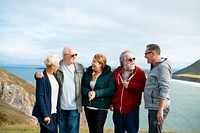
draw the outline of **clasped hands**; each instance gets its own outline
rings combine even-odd
[[[95,98],[96,94],[94,90],[88,92],[89,101],[93,100]]]

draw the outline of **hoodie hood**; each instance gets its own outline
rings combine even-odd
[[[160,60],[160,61],[153,65],[152,63],[151,65],[151,69],[152,69],[162,63],[162,66],[165,65],[169,67],[171,70],[171,64],[169,60],[166,59],[168,58],[163,58],[163,56]]]

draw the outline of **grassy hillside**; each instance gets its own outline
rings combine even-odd
[[[1,86],[0,91],[0,125],[11,124],[11,125],[16,124],[27,124],[29,125],[34,123],[33,118],[27,115],[23,112],[11,106],[7,103],[1,99],[1,98],[3,94],[4,88],[4,84],[14,84],[19,86],[25,89],[28,93],[33,94],[35,93],[35,86],[33,84],[29,83],[26,81],[18,77],[1,67],[0,68],[0,88]]]
[[[197,61],[189,66],[178,71],[174,73],[173,74],[172,78],[175,79],[184,80],[188,81],[199,82],[200,84],[200,60]]]
[[[1,99],[0,100],[0,126],[7,124],[12,125],[17,124],[32,125],[33,125],[33,120],[32,120],[33,118],[29,116],[28,116],[23,112],[13,107],[12,107],[6,103]]]
[[[196,75],[200,75],[200,60],[197,61],[190,65],[174,73],[175,74],[189,74]]]

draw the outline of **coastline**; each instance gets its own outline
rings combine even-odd
[[[170,99],[171,97],[171,111],[169,115],[163,128],[165,130],[170,131],[171,129],[177,131],[177,132],[186,131],[190,132],[191,131],[199,131],[200,129],[198,123],[200,122],[199,118],[200,118],[199,112],[200,108],[200,104],[196,102],[200,100],[199,98],[200,92],[199,90],[200,84],[195,82],[187,81],[176,79],[172,79],[171,94]],[[30,67],[27,68],[23,67],[13,67],[15,68],[9,67],[2,67],[8,70],[12,73],[25,80],[29,82],[32,81],[33,85],[35,80],[33,75],[38,69]],[[146,130],[148,125],[147,120],[147,110],[144,109],[144,103],[143,100],[140,109],[140,129],[142,130]],[[112,112],[109,112],[107,118],[105,126],[105,128],[113,128],[112,116]],[[187,122],[190,121],[190,123]],[[192,123],[194,124],[189,124]]]
[[[177,79],[172,79],[172,82],[184,83],[185,84],[194,85],[198,87],[200,87],[200,83],[196,82],[183,80]]]

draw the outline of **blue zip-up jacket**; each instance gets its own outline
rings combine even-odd
[[[47,125],[44,121],[45,116],[46,117],[50,117],[50,119],[52,119],[51,112],[51,85],[45,69],[43,72],[44,76],[43,78],[36,78],[36,101],[35,105],[33,109],[32,115],[38,118],[39,123],[41,124],[51,131],[53,131],[57,125],[53,124],[55,123],[49,122],[51,123]],[[54,75],[57,81],[58,81],[59,87],[58,97],[57,106],[57,113],[60,113],[58,112],[60,109],[59,110],[60,106],[59,98],[60,92],[60,83],[56,77],[55,75]]]
[[[167,101],[165,107],[163,108],[165,108],[169,107],[170,103],[169,96],[169,91],[171,80],[171,67],[167,59],[165,58],[161,58],[161,60],[154,65],[152,65],[152,67],[149,73],[148,74],[147,80],[145,86],[144,92],[144,96],[145,108],[151,110],[158,110],[159,104],[160,99],[163,99]]]

